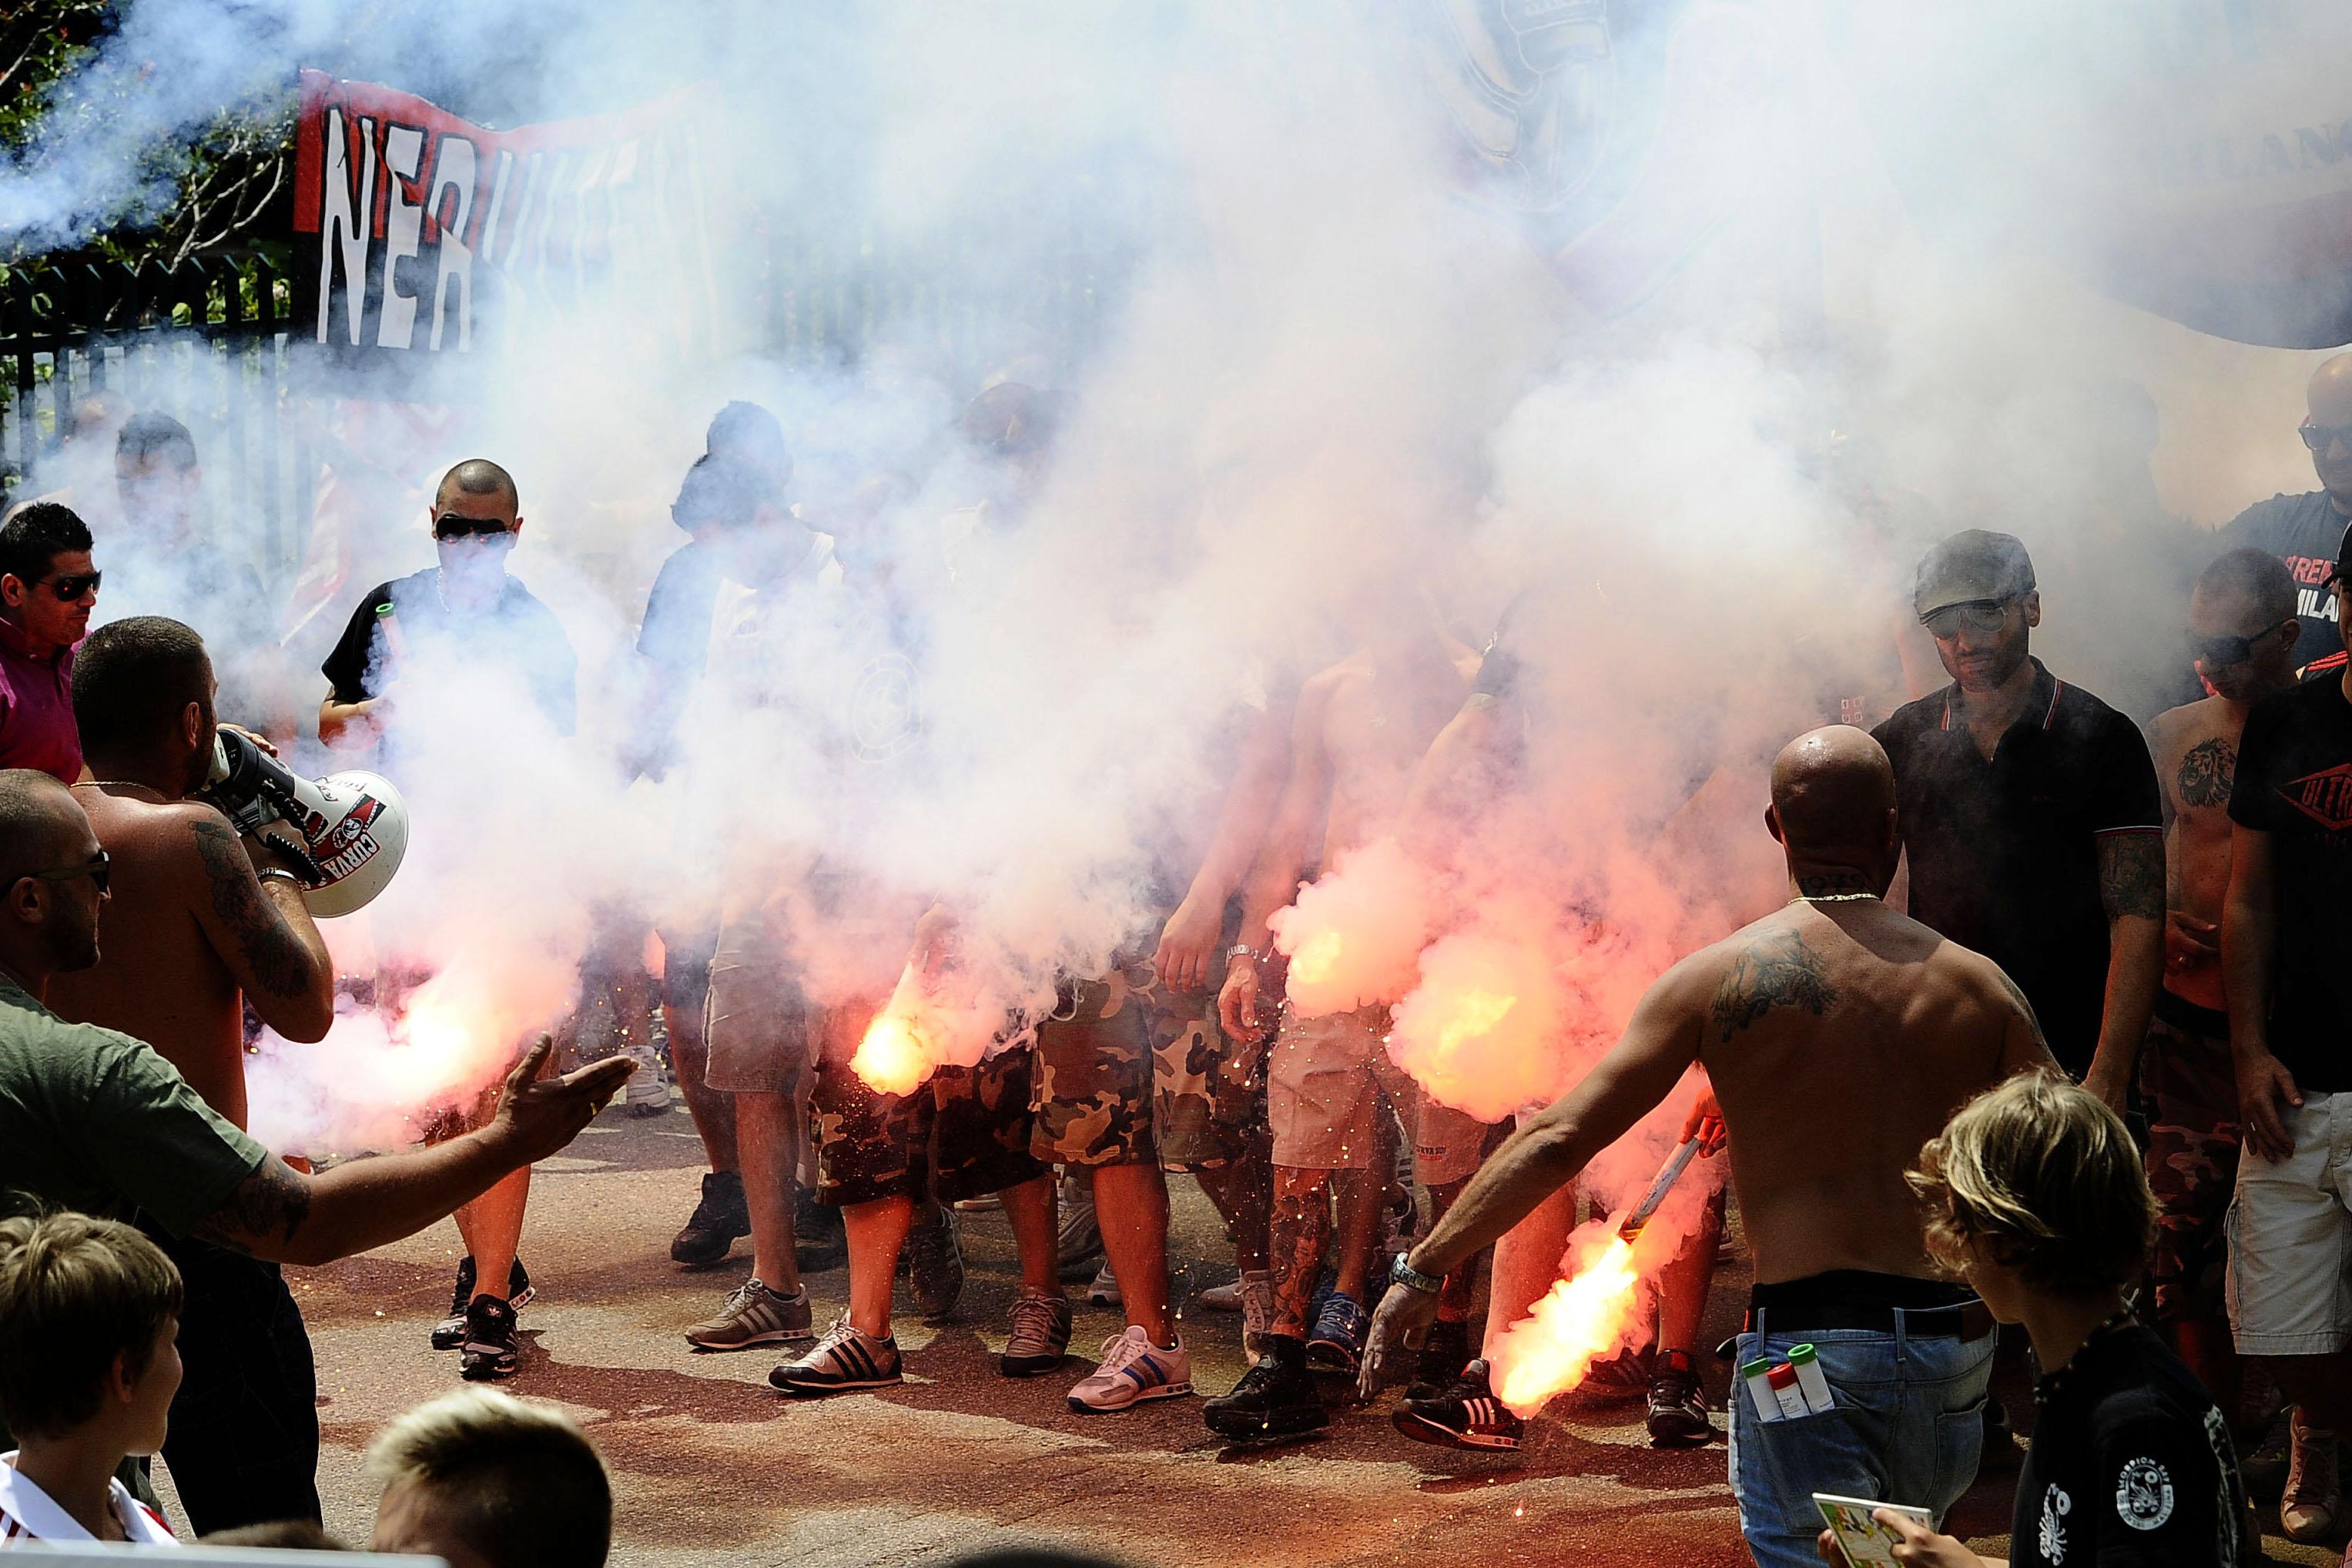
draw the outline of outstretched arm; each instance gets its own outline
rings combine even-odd
[[[1334,773],[1323,734],[1328,683],[1318,678],[1303,689],[1293,725],[1290,770],[1277,806],[1244,885],[1241,942],[1262,954],[1270,951],[1269,917],[1291,902],[1329,803]],[[1257,1006],[1263,959],[1257,964],[1237,957],[1229,967],[1219,1000],[1221,1020],[1228,1035],[1237,1039],[1256,1039],[1263,1026]]]
[[[498,1114],[489,1125],[434,1147],[348,1162],[317,1176],[296,1172],[274,1156],[264,1162],[194,1228],[196,1237],[270,1261],[310,1266],[329,1262],[412,1235],[478,1195],[507,1173],[567,1145],[635,1069],[627,1058],[613,1057],[556,1079],[538,1079],[552,1044],[543,1036],[509,1073]]]

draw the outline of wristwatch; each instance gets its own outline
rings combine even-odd
[[[292,870],[274,866],[268,866],[256,869],[257,880],[282,879],[299,888],[305,887],[301,878]]]
[[[1237,943],[1228,949],[1226,956],[1230,960],[1246,958],[1254,963],[1262,961],[1263,955],[1245,943]]]
[[[1390,1276],[1394,1283],[1426,1295],[1438,1295],[1443,1289],[1443,1279],[1422,1273],[1410,1266],[1407,1253],[1400,1252],[1394,1256]]]

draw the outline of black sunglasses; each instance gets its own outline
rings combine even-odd
[[[2308,449],[2315,453],[2324,452],[2332,442],[2342,441],[2347,445],[2347,450],[2352,450],[2352,426],[2321,426],[2307,420],[2298,428],[2298,434]]]
[[[84,574],[70,574],[37,580],[35,585],[48,587],[59,602],[69,603],[79,599],[86,593],[95,593],[100,589],[103,573],[96,571]]]
[[[437,541],[454,541],[470,538],[488,538],[512,532],[511,525],[498,520],[479,520],[465,518],[457,514],[442,514],[434,521],[433,537]]]
[[[1921,617],[1921,623],[1936,638],[1948,639],[1956,636],[1965,627],[1984,632],[1997,631],[2005,624],[2011,606],[2017,602],[2017,596],[1999,599],[1972,600],[1948,605]]]
[[[2251,658],[2256,647],[2266,639],[2282,633],[2292,622],[2284,622],[2250,637],[2231,635],[2200,637],[2192,632],[2188,637],[2188,647],[2194,661],[2210,668],[2226,668]]]
[[[88,877],[100,895],[108,894],[110,873],[110,860],[107,853],[101,849],[91,861],[77,866],[27,874],[34,879],[46,881],[65,882]]]

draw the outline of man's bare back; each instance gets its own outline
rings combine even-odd
[[[1319,756],[1313,758],[1328,788],[1320,863],[1328,866],[1338,854],[1394,827],[1400,818],[1415,768],[1438,735],[1460,710],[1475,678],[1477,658],[1440,642],[1433,636],[1418,657],[1382,663],[1371,650],[1360,651],[1312,678],[1300,698],[1301,713]]]
[[[2148,741],[2167,809],[2168,921],[2165,987],[2194,1005],[2219,1011],[2226,1008],[2225,986],[2219,959],[2219,921],[2230,875],[2231,826],[2227,812],[2246,706],[2211,696],[2160,713],[2148,726]]]
[[[101,925],[100,963],[89,970],[54,978],[48,1002],[64,1018],[108,1026],[147,1042],[174,1065],[209,1106],[241,1128],[247,1121],[242,999],[248,993],[262,1018],[293,1037],[317,1039],[331,1014],[331,972],[268,904],[244,845],[219,811],[196,802],[158,803],[138,786],[104,787],[87,781],[74,789],[110,860],[111,893]]]
[[[1661,984],[1662,997],[1699,1039],[1698,1053],[1724,1113],[1733,1172],[1759,1283],[1845,1268],[1924,1278],[1931,1272],[1905,1173],[1954,1110],[1974,1094],[2046,1057],[2026,1001],[1996,965],[1872,898],[1831,903],[1793,903],[1687,959]]]

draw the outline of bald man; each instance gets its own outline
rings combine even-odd
[[[1766,826],[1784,849],[1791,902],[1675,965],[1646,992],[1617,1044],[1565,1098],[1520,1127],[1402,1264],[1375,1320],[1367,1378],[1436,1311],[1433,1284],[1517,1224],[1674,1091],[1692,1065],[1705,1068],[1721,1106],[1733,1173],[1758,1272],[1738,1358],[1784,1360],[1791,1344],[1815,1342],[1840,1412],[1762,1423],[1748,1397],[1734,1397],[1731,1478],[1748,1544],[1764,1568],[1813,1563],[1820,1521],[1810,1496],[1816,1491],[1925,1506],[1939,1517],[1974,1479],[1994,1341],[1991,1316],[1961,1289],[1936,1279],[1904,1173],[1957,1106],[2017,1070],[2053,1064],[2025,998],[1995,965],[1882,903],[1897,863],[1894,774],[1885,753],[1865,731],[1838,725],[1801,735],[1776,759]]]
[[[2310,455],[2322,489],[2295,495],[2279,494],[2247,508],[2221,531],[2224,546],[2254,546],[2280,558],[2294,579],[2301,632],[2295,646],[2299,673],[2305,677],[2342,669],[2347,660],[2330,583],[2338,542],[2352,514],[2352,353],[2339,353],[2320,363],[2307,386],[2307,416],[2297,431]]]
[[[424,833],[439,812],[462,812],[477,780],[466,769],[483,729],[528,742],[535,715],[559,736],[574,727],[576,659],[562,624],[505,566],[524,526],[515,481],[499,464],[475,458],[457,464],[441,479],[428,519],[438,564],[377,586],[362,600],[321,668],[331,687],[319,711],[319,736],[331,748],[365,753],[405,793]],[[462,1375],[476,1380],[505,1378],[520,1367],[520,1350],[514,1313],[531,1295],[528,1276],[517,1258],[530,1179],[525,1168],[461,1210],[456,1218],[467,1249],[457,1270],[450,1313],[432,1331],[434,1348],[459,1350]],[[487,1099],[466,1110],[457,1121],[476,1126],[490,1109]],[[420,976],[378,974],[378,995]]]
[[[52,978],[96,965],[111,868],[88,816],[63,784],[31,770],[0,770],[0,1194],[120,1219],[138,1214],[165,1232],[272,1262],[319,1265],[381,1246],[423,1229],[516,1168],[563,1148],[623,1084],[633,1064],[614,1057],[560,1079],[539,1079],[546,1045],[524,1054],[485,1127],[430,1149],[351,1162],[318,1176],[295,1171],[205,1103],[170,1063],[146,1044],[112,1029],[62,1021],[42,1002]],[[192,1488],[194,1468],[174,1479],[200,1531],[261,1519],[320,1516],[308,1470],[277,1476],[268,1499],[225,1498]],[[289,1441],[317,1447],[316,1411],[308,1399],[281,1416],[299,1430],[272,1429],[251,1404],[236,1406],[220,1472],[251,1464],[256,1447]],[[191,1384],[262,1370],[198,1364],[224,1352],[217,1340],[182,1343]]]

